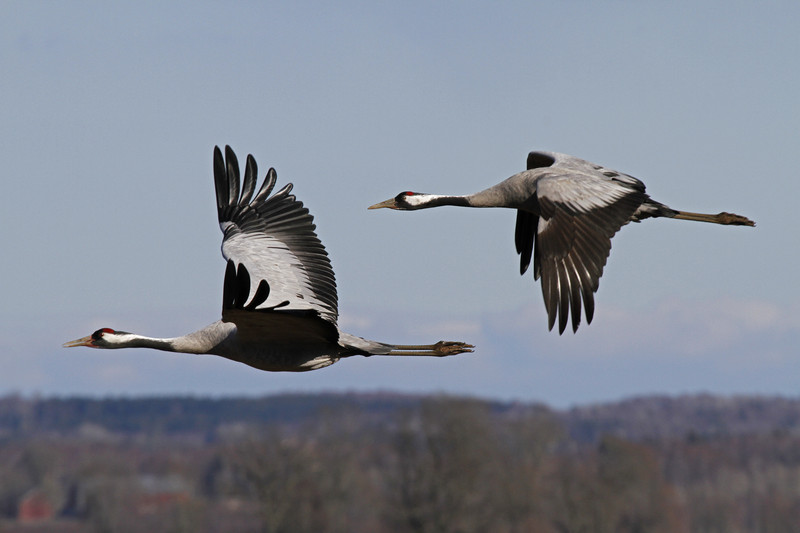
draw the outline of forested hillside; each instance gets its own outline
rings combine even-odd
[[[494,402],[469,398],[408,396],[389,394],[353,395],[325,394],[219,399],[191,398],[0,398],[0,531],[337,531],[658,532],[796,531],[800,520],[800,400],[782,398],[648,397],[558,411],[542,405]]]

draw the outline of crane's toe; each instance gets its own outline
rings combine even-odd
[[[448,356],[468,352],[474,352],[474,346],[463,342],[453,341],[440,341],[433,346],[433,351],[436,356]]]
[[[720,224],[729,225],[736,225],[755,226],[755,222],[743,216],[737,214],[725,212],[722,212],[717,215]]]

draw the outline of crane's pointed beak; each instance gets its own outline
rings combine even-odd
[[[64,348],[83,346],[94,347],[93,340],[92,336],[87,336],[82,338],[67,342],[62,345]]]
[[[373,205],[368,208],[369,210],[383,208],[398,209],[395,198],[391,198],[387,200]]]

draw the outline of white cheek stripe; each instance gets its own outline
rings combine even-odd
[[[426,204],[440,196],[429,194],[414,194],[416,195],[406,196],[405,199],[406,203],[412,206],[418,206]]]

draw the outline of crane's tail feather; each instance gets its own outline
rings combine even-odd
[[[716,214],[711,214],[695,213],[683,211],[676,211],[673,218],[685,220],[689,220],[727,225],[734,225],[755,226],[755,222],[743,216],[736,214],[724,212]]]
[[[474,352],[474,346],[463,342],[451,341],[440,341],[433,345],[394,345],[390,351],[382,355],[401,356],[430,356],[443,357],[463,353]]]

